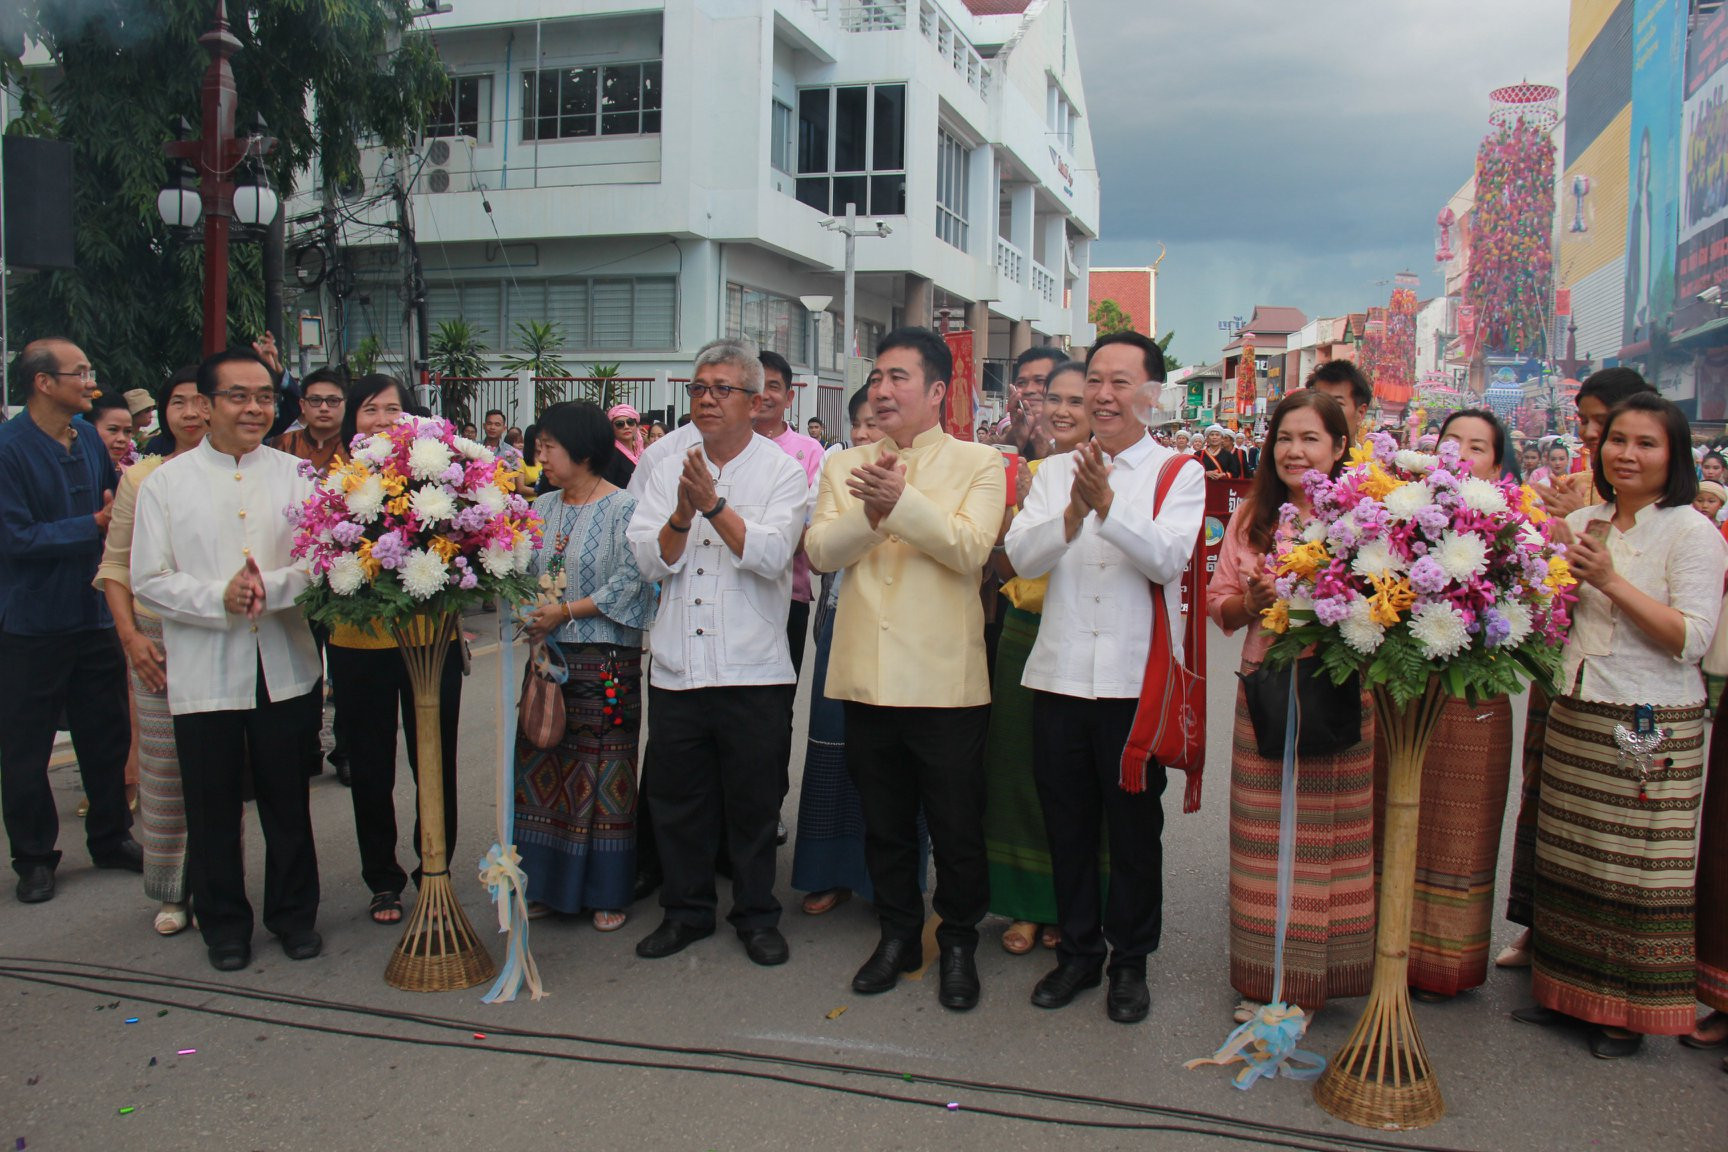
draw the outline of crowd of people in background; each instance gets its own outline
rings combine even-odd
[[[883,338],[841,434],[791,423],[792,365],[737,339],[714,340],[695,356],[683,420],[627,403],[558,402],[523,429],[495,409],[461,431],[503,459],[546,527],[532,571],[551,592],[517,611],[522,636],[561,667],[566,728],[549,748],[517,732],[513,800],[532,918],[578,917],[608,933],[656,890],[662,919],[634,945],[650,961],[691,949],[718,929],[720,876],[731,879],[727,922],[757,965],[790,959],[776,891],[792,772],[802,771],[790,881],[810,917],[855,897],[873,906],[879,939],[851,980],[857,994],[885,994],[925,962],[926,890],[934,910],[938,1003],[959,1012],[980,1002],[979,927],[994,914],[1008,953],[1051,952],[1030,1003],[1055,1010],[1107,981],[1105,1015],[1131,1025],[1149,1013],[1146,971],[1163,933],[1164,771],[1133,792],[1117,776],[1148,676],[1157,604],[1181,634],[1175,584],[1196,556],[1209,482],[1244,482],[1202,605],[1224,634],[1242,633],[1241,673],[1263,662],[1281,508],[1309,516],[1302,476],[1339,472],[1369,427],[1370,381],[1349,361],[1325,363],[1269,411],[1263,432],[1148,425],[1138,398],[1165,378],[1162,349],[1134,332],[1102,337],[1083,361],[1043,346],[1017,356],[1006,414],[959,440],[944,428],[954,360],[936,332],[906,327]],[[140,872],[156,932],[173,936],[195,925],[217,970],[247,967],[254,930],[241,838],[245,803],[255,800],[265,848],[262,921],[293,960],[318,956],[322,888],[307,783],[328,762],[349,791],[368,918],[398,924],[408,883],[395,816],[398,733],[412,778],[439,771],[447,800],[445,851],[454,857],[466,639],[453,639],[441,681],[442,763],[421,764],[405,665],[387,628],[310,625],[295,601],[309,580],[283,515],[362,438],[425,409],[398,379],[323,369],[293,380],[268,342],[211,356],[149,389],[108,390],[79,346],[48,338],[30,343],[16,363],[28,406],[0,427],[0,792],[20,902],[54,898],[60,819],[47,774],[57,727],[70,730],[87,801],[84,834],[95,867]],[[1532,686],[1519,749],[1508,697],[1449,703],[1424,767],[1410,982],[1419,999],[1451,999],[1488,980],[1502,813],[1519,805],[1504,915],[1525,932],[1492,963],[1533,970],[1528,1024],[1586,1023],[1595,1056],[1629,1057],[1653,1034],[1702,1048],[1728,1047],[1728,756],[1710,661],[1728,566],[1723,455],[1694,445],[1687,419],[1629,368],[1592,374],[1577,395],[1578,436],[1519,437],[1487,408],[1456,410],[1412,439],[1424,451],[1450,440],[1477,478],[1515,477],[1554,521],[1580,592],[1554,692]],[[1372,976],[1386,753],[1367,707],[1355,741],[1301,761],[1283,994],[1306,1011],[1366,992]],[[1258,746],[1240,693],[1229,747],[1228,979],[1244,1022],[1273,996],[1281,762]],[[1663,759],[1632,767],[1615,735],[1633,725],[1663,733]],[[809,663],[808,740],[794,749],[795,699]]]

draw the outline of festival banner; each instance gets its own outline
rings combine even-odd
[[[1677,295],[1684,302],[1728,277],[1728,8],[1723,8],[1693,32],[1688,45],[1683,114],[1683,144],[1680,162],[1680,213],[1678,222]]]
[[[970,441],[975,439],[975,424],[977,405],[975,382],[974,332],[960,331],[945,334],[953,362],[952,378],[949,383],[948,401],[946,405],[947,431],[958,439]]]
[[[1673,310],[1674,259],[1671,254],[1677,233],[1679,156],[1681,128],[1681,95],[1685,49],[1685,6],[1682,0],[1636,0],[1634,7],[1632,101],[1629,202],[1624,291],[1623,346],[1650,341],[1652,325],[1660,326]]]

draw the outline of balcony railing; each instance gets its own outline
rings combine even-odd
[[[1035,292],[1051,303],[1056,303],[1058,299],[1057,280],[1053,273],[1034,261],[1031,265],[1032,275],[1032,287]]]
[[[920,0],[919,29],[924,38],[934,44],[939,52],[959,76],[984,99],[990,98],[991,70],[988,64],[972,46],[964,34],[931,0]]]
[[[907,25],[909,0],[838,0],[834,7],[838,14],[841,29],[848,32],[894,31],[904,29]]]
[[[1025,284],[1025,259],[1023,254],[1016,246],[998,235],[996,242],[996,264],[1001,274],[1016,283]]]

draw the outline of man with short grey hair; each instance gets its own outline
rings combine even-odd
[[[790,951],[777,926],[781,908],[773,894],[777,813],[786,789],[790,728],[779,719],[790,712],[796,682],[786,632],[794,556],[809,502],[808,480],[797,462],[752,428],[764,381],[756,349],[739,340],[717,340],[700,349],[688,391],[701,444],[652,462],[627,533],[643,577],[662,584],[657,617],[650,632],[649,741],[654,751],[653,772],[643,781],[663,872],[663,924],[636,945],[639,957],[669,957],[714,932],[717,899],[714,867],[724,821],[734,903],[728,917],[753,963],[784,964]]]

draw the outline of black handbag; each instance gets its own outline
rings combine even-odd
[[[1280,759],[1284,752],[1291,674],[1295,668],[1298,711],[1297,754],[1304,756],[1332,755],[1354,746],[1361,741],[1361,688],[1359,674],[1353,673],[1340,685],[1320,672],[1313,658],[1276,668],[1262,666],[1249,674],[1240,674],[1259,756]]]

